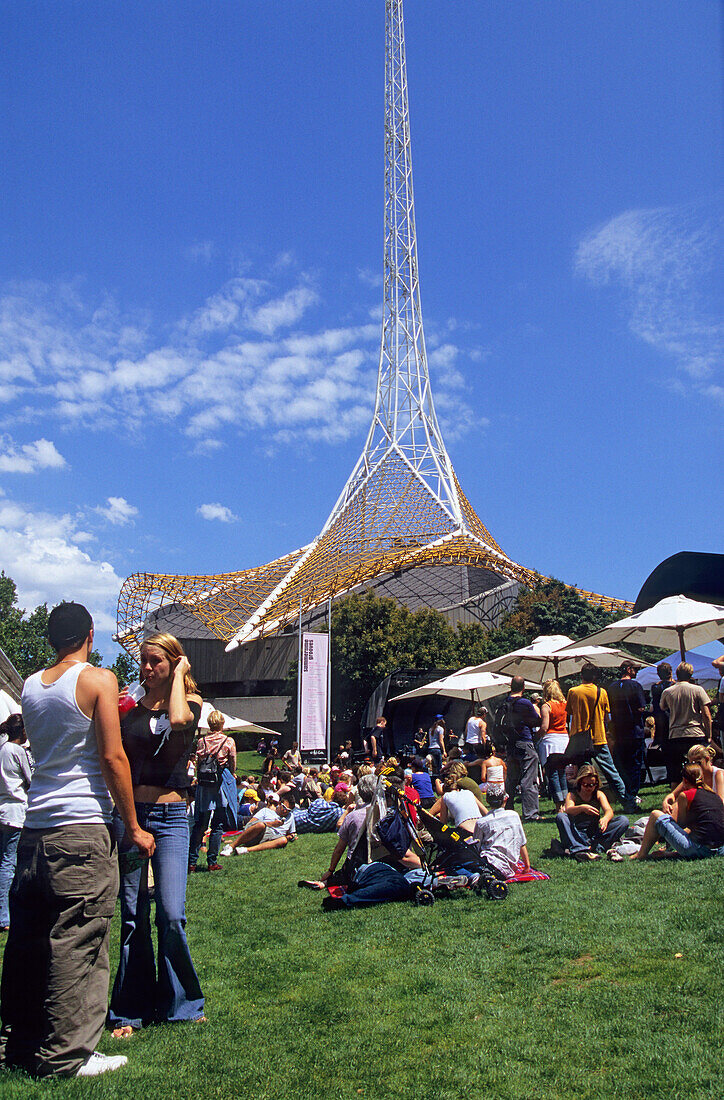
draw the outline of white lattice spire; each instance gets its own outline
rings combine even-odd
[[[385,73],[385,151],[384,292],[382,336],[374,415],[364,450],[323,530],[329,529],[361,486],[389,458],[395,454],[407,464],[458,528],[466,526],[453,469],[445,448],[435,412],[430,383],[421,308],[415,217],[410,127],[402,0],[386,0]]]

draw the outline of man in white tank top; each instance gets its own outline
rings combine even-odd
[[[466,723],[464,749],[466,755],[475,756],[477,748],[482,744],[485,726],[479,710],[476,710]]]
[[[84,606],[68,602],[53,609],[48,620],[48,637],[58,656],[55,664],[29,677],[22,692],[24,726],[37,764],[28,795],[28,810],[19,843],[16,875],[10,899],[10,931],[4,954],[0,1006],[0,1065],[22,1068],[36,1076],[94,1076],[126,1064],[126,1056],[109,1057],[94,1051],[106,1018],[109,974],[109,934],[118,888],[118,866],[110,826],[114,803],[141,857],[150,857],[156,845],[152,836],[140,829],[135,812],[129,765],[121,743],[117,683],[113,673],[87,664],[93,643],[93,622]]]

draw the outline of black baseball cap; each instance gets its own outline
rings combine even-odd
[[[48,621],[48,638],[53,648],[57,651],[79,645],[87,638],[90,631],[93,627],[93,621],[91,615],[83,605],[73,602],[63,602],[51,611]]]

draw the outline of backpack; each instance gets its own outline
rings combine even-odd
[[[215,787],[220,783],[221,777],[221,770],[218,759],[216,755],[206,755],[197,760],[197,785],[204,787]]]
[[[378,837],[391,854],[399,859],[403,858],[411,844],[411,836],[399,811],[393,808],[378,822],[376,829]]]
[[[516,720],[514,709],[515,700],[508,698],[499,705],[494,714],[494,740],[496,745],[510,749],[514,748],[515,744],[519,737],[521,726]]]

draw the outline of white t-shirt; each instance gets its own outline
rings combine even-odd
[[[507,877],[514,874],[520,854],[521,847],[527,843],[519,815],[514,811],[501,808],[492,810],[475,825],[474,838],[480,841],[482,854],[494,867]]]
[[[444,727],[440,725],[436,725],[430,730],[429,743],[430,748],[437,748],[444,749]]]
[[[25,748],[16,742],[6,741],[0,748],[0,824],[20,829],[24,824],[28,799],[27,793],[32,776],[29,758]]]
[[[469,819],[482,817],[480,806],[471,790],[462,789],[448,792],[443,795],[443,800],[447,808],[451,823],[456,826]]]
[[[263,821],[266,825],[265,831],[263,837],[263,841],[280,838],[296,832],[296,826],[294,815],[290,813],[281,826],[266,824],[269,822],[275,822],[280,815],[273,809],[268,807],[261,809],[254,817],[254,821]]]

